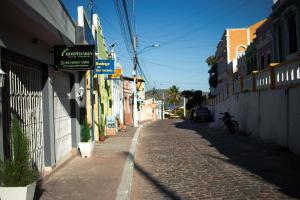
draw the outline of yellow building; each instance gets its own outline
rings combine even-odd
[[[90,78],[91,72],[87,70],[86,75],[86,103],[87,119],[88,123],[94,127],[94,140],[99,141],[100,134],[105,135],[106,117],[112,115],[112,110],[111,85],[111,81],[106,79],[107,75],[99,75],[93,74],[93,79]],[[96,55],[97,59],[108,59],[108,54],[106,46],[104,37],[102,33],[102,29],[98,15],[94,13],[93,18],[93,35],[96,45]],[[90,90],[91,80],[93,86],[92,96],[90,91]],[[91,95],[93,98],[93,105],[91,105]],[[92,120],[92,115],[93,117],[93,123]]]

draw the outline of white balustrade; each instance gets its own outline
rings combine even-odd
[[[296,62],[294,63],[289,63],[276,68],[275,67],[274,73],[275,71],[275,87],[277,86],[281,86],[285,85],[290,84],[300,83],[300,62]]]
[[[256,89],[267,89],[271,87],[271,77],[270,70],[266,70],[258,72],[255,76],[256,76]]]

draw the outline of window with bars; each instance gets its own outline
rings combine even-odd
[[[289,53],[291,54],[297,51],[297,38],[296,21],[296,17],[294,13],[293,15],[291,15],[288,19],[288,27],[289,33],[288,31],[289,39]]]

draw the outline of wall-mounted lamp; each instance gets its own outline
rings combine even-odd
[[[4,87],[5,77],[6,73],[1,69],[0,70],[0,88],[3,88]]]
[[[78,100],[82,100],[84,95],[84,88],[81,86],[78,91],[76,96],[78,96],[76,97],[80,99]]]

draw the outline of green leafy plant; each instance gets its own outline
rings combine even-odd
[[[180,115],[180,118],[184,118],[184,110],[180,108],[180,110],[179,108],[176,112],[179,117]]]
[[[210,68],[208,72],[209,74],[209,83],[210,87],[216,88],[218,83],[218,81],[217,60],[215,56],[209,56],[206,60],[207,65],[208,63],[209,68]]]
[[[83,124],[83,126],[81,132],[81,141],[83,142],[87,142],[91,139],[91,135],[90,128],[87,122],[87,118],[85,118]]]
[[[39,172],[35,169],[33,169],[31,163],[30,159],[29,146],[28,148],[29,141],[26,135],[22,130],[19,122],[16,116],[13,114],[12,120],[11,131],[12,157],[11,159],[7,160],[3,163],[1,163],[0,168],[0,178],[1,186],[10,187],[22,187],[30,184],[35,181],[39,179]]]
[[[95,121],[96,126],[97,124],[99,136],[105,136],[104,127],[103,123],[101,122],[103,121],[102,118],[100,124],[96,122]]]
[[[180,95],[179,88],[174,85],[173,86],[169,88],[168,93],[169,95],[168,100],[172,105],[173,103],[173,108],[175,111],[175,115],[176,113],[176,106],[179,101],[180,97]]]

